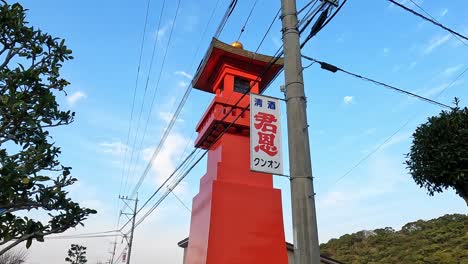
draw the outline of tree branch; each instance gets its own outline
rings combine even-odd
[[[19,48],[17,49],[11,48],[13,49],[10,49],[6,57],[5,56],[5,60],[0,66],[0,70],[3,70],[8,64],[13,57],[18,54],[20,49]]]
[[[73,226],[68,223],[68,224],[61,227],[58,227],[47,232],[36,232],[22,236],[4,248],[3,247],[0,251],[0,256],[2,255],[9,250],[22,242],[39,235],[44,236],[50,235],[51,234],[60,233]],[[6,244],[7,243],[12,240],[8,240],[10,241],[4,241],[0,243],[0,245]]]

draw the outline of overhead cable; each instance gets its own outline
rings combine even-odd
[[[429,13],[420,5],[416,2],[412,0],[409,1],[411,2],[432,19],[437,22],[440,23],[438,20]],[[458,36],[455,34],[451,33],[454,37],[466,46],[468,47],[468,43],[464,41]]]
[[[169,134],[172,129],[186,102],[191,92],[191,84],[189,83],[186,88],[181,100],[177,106],[176,110],[172,114],[171,120],[167,125],[159,142],[142,174],[138,183],[138,189],[149,172],[152,166],[152,162],[156,159]],[[214,16],[219,0],[218,0],[212,11],[204,31],[197,45],[197,48],[192,59],[191,65],[193,67],[196,55],[197,55],[202,43],[203,39]],[[218,28],[220,27],[223,22],[225,24],[224,17]]]
[[[147,76],[144,88],[143,96],[143,100],[142,100],[137,123],[137,127],[131,150],[130,162],[128,167],[125,186],[126,186],[128,182],[129,176],[133,174],[132,171],[132,165],[134,157],[136,144],[138,138],[138,134],[140,129],[140,123],[143,111],[150,78],[154,61],[154,57],[156,52],[156,48],[159,41],[160,36],[159,32],[161,28],[162,18],[165,6],[166,0],[163,0],[161,9],[158,20],[158,24],[156,32],[156,36],[153,47]],[[177,10],[175,15],[174,22],[171,26],[171,33],[174,26],[175,21],[177,17]],[[166,47],[166,53],[169,46],[170,38]],[[161,71],[164,66],[164,64],[161,65]],[[155,95],[157,91],[157,87],[156,86]],[[144,134],[143,133],[142,142],[144,138]],[[135,168],[137,163],[135,160]],[[141,151],[138,150],[137,154]]]
[[[363,157],[354,165],[332,184],[329,188],[330,188],[349,175],[358,167],[376,153],[386,145],[391,139],[405,128],[405,127],[418,115],[414,114],[401,126],[375,148],[370,152]],[[449,84],[437,94],[436,99],[442,95],[445,91],[455,85],[458,80],[467,72],[468,72],[468,67],[463,71]]]
[[[151,117],[153,106],[156,96],[157,91],[159,86],[160,79],[165,65],[167,55],[172,38],[174,26],[176,22],[179,13],[180,5],[180,0],[177,1],[177,6],[176,10],[170,31],[169,37],[165,51],[163,57],[161,66],[156,85],[155,89],[150,106],[150,110],[146,121],[145,128],[142,140],[142,143],[139,145],[143,144],[144,137],[145,137],[150,117]],[[143,181],[146,176],[146,173],[145,175],[141,177],[131,193],[130,197],[134,197],[135,196]]]
[[[411,13],[443,29],[465,40],[468,40],[468,38],[465,36],[449,28],[438,22],[433,19],[427,17],[405,6],[401,4],[396,1],[392,0],[387,0],[394,4]]]
[[[245,28],[253,12],[258,1],[259,0],[255,0],[246,19],[244,24],[241,29],[238,37],[236,41],[239,41],[242,35],[245,30]]]
[[[202,159],[208,152],[211,147],[226,132],[249,107],[248,105],[242,109],[241,113],[223,130],[209,147],[203,153],[187,171],[170,187],[169,186],[170,190],[173,190],[188,174]],[[141,224],[145,218],[149,216],[169,194],[170,191],[168,191],[153,205],[151,209],[146,212],[144,216],[139,219],[137,225]],[[243,94],[224,116],[214,129],[216,130],[225,119],[230,115],[233,110],[244,97],[249,93],[253,86],[246,90]],[[282,45],[277,51],[272,59],[263,72],[259,76],[260,79],[276,62],[283,54],[282,49]],[[145,206],[164,185],[163,183],[154,194],[149,198],[145,204]],[[128,223],[128,222],[120,229],[122,230]],[[273,79],[274,79],[278,76],[279,72],[278,73]],[[143,208],[141,207],[137,214]],[[270,26],[267,33],[271,27],[271,24]],[[175,174],[173,173],[171,176]]]
[[[317,63],[321,65],[321,68],[331,72],[336,73],[337,71],[341,71],[342,72],[360,79],[362,79],[373,83],[390,89],[399,92],[416,98],[429,103],[437,105],[442,107],[451,109],[451,107],[447,105],[434,100],[428,98],[396,87],[373,79],[357,74],[351,72],[343,69],[331,64],[325,62],[319,61],[315,59],[305,55],[302,55],[302,57],[310,61],[316,62]]]
[[[215,38],[218,38],[222,31],[223,31],[224,27],[228,20],[230,16],[234,10],[237,4],[238,0],[231,0],[231,2],[226,11],[225,14],[222,19],[221,22],[218,27],[215,34],[214,35]]]
[[[139,78],[141,66],[142,57],[144,45],[144,42],[146,34],[147,25],[149,13],[149,8],[151,0],[148,0],[147,2],[145,19],[144,24],[144,26],[140,48],[140,53],[138,63],[136,79],[134,88],[133,93],[133,100],[132,100],[130,116],[129,125],[127,133],[126,146],[128,146],[130,137],[132,123],[133,121],[133,115],[135,103],[136,93],[138,85]],[[119,195],[121,195],[124,175],[125,175],[125,167],[127,156],[126,158],[128,149],[126,147],[124,151],[123,163],[124,165],[122,169],[121,180],[120,184]]]

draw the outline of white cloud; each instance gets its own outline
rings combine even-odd
[[[440,12],[440,17],[444,17],[448,12],[448,10],[449,9],[445,8]]]
[[[68,102],[71,106],[74,106],[78,101],[87,97],[87,96],[84,92],[80,91],[77,91],[72,94],[67,96],[66,98]]]
[[[163,182],[175,169],[178,161],[182,155],[187,145],[192,143],[180,133],[171,133],[167,138],[164,145],[160,150],[155,160],[152,161],[152,171],[154,175],[156,183],[159,184]],[[151,147],[143,150],[142,155],[144,160],[150,161],[154,152],[155,148]]]
[[[444,90],[447,89],[450,84],[451,83],[443,83],[439,85],[438,85],[426,90],[423,92],[423,96],[427,97],[431,97],[436,94],[438,94]],[[461,80],[455,81],[457,82],[452,83],[452,87],[455,86],[462,84],[465,81]]]
[[[163,26],[158,30],[155,33],[155,37],[158,41],[162,41],[162,39],[166,34],[169,29],[172,25],[172,21],[169,22]]]
[[[354,97],[352,96],[344,96],[343,100],[344,104],[348,105],[354,103]]]
[[[193,76],[190,74],[184,71],[175,71],[174,74],[177,75],[182,76],[188,79],[193,79]]]
[[[447,34],[442,36],[438,36],[434,37],[428,42],[423,50],[423,54],[429,54],[435,50],[437,48],[444,44],[450,39],[451,35],[449,33]]]
[[[182,88],[186,88],[189,84],[188,82],[184,81],[179,81],[178,84],[178,86]]]
[[[173,113],[162,111],[160,112],[158,112],[159,118],[163,121],[167,123],[169,123],[171,120],[173,116]],[[183,122],[184,120],[179,118],[175,121],[179,122]]]
[[[409,141],[412,135],[412,132],[408,132],[406,133],[401,133],[394,136],[384,144],[382,145],[381,149],[385,149],[398,144]]]
[[[99,147],[102,152],[105,153],[115,156],[121,157],[124,153],[124,152],[129,150],[129,147],[123,143],[119,141],[116,141],[112,142],[102,142],[98,144]]]
[[[449,77],[456,73],[465,65],[462,64],[458,64],[460,65],[456,65],[451,67],[446,68],[442,73],[444,76]]]

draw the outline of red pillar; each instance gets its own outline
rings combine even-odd
[[[250,83],[253,92],[257,92],[268,84],[268,78],[258,78],[261,67],[252,63],[249,71],[245,70],[245,62],[239,54],[252,61],[251,53],[241,50],[232,52],[232,47],[214,40],[202,66],[194,80],[194,88],[208,87],[216,96],[197,127],[199,134],[196,147],[209,148],[207,173],[200,179],[200,190],[193,200],[189,240],[185,264],[287,264],[287,254],[283,226],[281,198],[281,191],[273,188],[272,175],[250,171],[249,128],[249,113],[245,112],[236,122],[230,131],[222,135],[216,143],[211,146],[220,131],[237,117],[248,103],[247,95],[238,106],[233,105],[242,95],[233,88],[237,77]],[[234,106],[230,117],[223,121],[223,117]],[[199,80],[207,80],[205,85]],[[280,70],[280,65],[275,70]]]

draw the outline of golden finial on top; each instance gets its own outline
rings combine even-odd
[[[238,48],[243,49],[243,44],[241,42],[237,41],[233,42],[232,41],[231,46],[233,46],[234,48]]]

